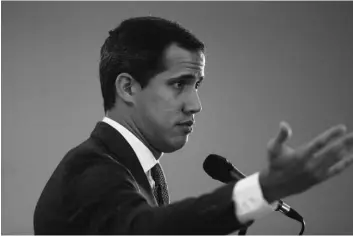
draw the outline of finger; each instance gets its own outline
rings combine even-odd
[[[282,151],[284,142],[291,136],[292,132],[290,127],[288,123],[282,121],[280,124],[280,130],[278,134],[275,138],[271,139],[269,143],[268,144],[268,149],[270,156],[270,157],[274,157]]]
[[[333,177],[334,176],[340,173],[348,167],[353,163],[353,155],[351,155],[349,156],[337,163],[329,169],[327,176],[327,178]]]
[[[353,133],[344,136],[328,146],[324,148],[315,154],[315,160],[321,168],[326,169],[330,168],[338,163],[343,160],[353,155]]]
[[[292,135],[292,131],[288,123],[287,123],[283,121],[280,124],[280,131],[278,135],[275,139],[275,143],[278,144],[282,144]]]
[[[353,132],[352,132],[347,135],[346,136],[343,142],[345,147],[346,147],[347,150],[352,151],[353,151]]]
[[[330,143],[338,138],[342,137],[346,132],[346,127],[343,125],[338,125],[336,126],[331,128],[326,131],[317,137],[308,144],[305,149],[305,155],[310,156],[312,155]]]
[[[341,145],[342,149],[340,151],[342,156],[343,154],[344,156],[353,154],[353,132],[346,135],[342,138]]]

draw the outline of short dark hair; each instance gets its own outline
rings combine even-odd
[[[120,73],[128,73],[144,87],[146,86],[151,78],[164,70],[163,55],[165,49],[173,43],[181,47],[191,51],[199,51],[204,52],[204,44],[199,40],[189,31],[177,23],[158,17],[146,16],[148,17],[138,17],[126,19],[117,27],[113,30],[109,31],[109,35],[101,48],[100,55],[99,75],[104,103],[104,111],[106,112],[114,106],[116,94],[115,81],[117,77]]]

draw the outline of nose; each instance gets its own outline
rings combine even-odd
[[[186,102],[185,103],[183,110],[187,115],[190,115],[195,114],[201,112],[202,108],[199,96],[197,91],[195,90],[193,90],[189,95]]]

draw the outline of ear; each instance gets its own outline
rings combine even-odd
[[[127,103],[135,103],[136,96],[137,92],[141,90],[141,87],[138,81],[135,80],[130,74],[126,73],[122,73],[117,76],[115,83],[116,91],[117,91],[117,95],[119,98]]]

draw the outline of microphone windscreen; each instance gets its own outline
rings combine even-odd
[[[232,164],[225,158],[215,154],[210,154],[205,160],[203,164],[203,167],[206,173],[211,177],[216,180],[220,181],[224,183],[228,183],[233,181],[235,180],[233,176],[231,175],[231,171],[235,169],[234,168]]]

